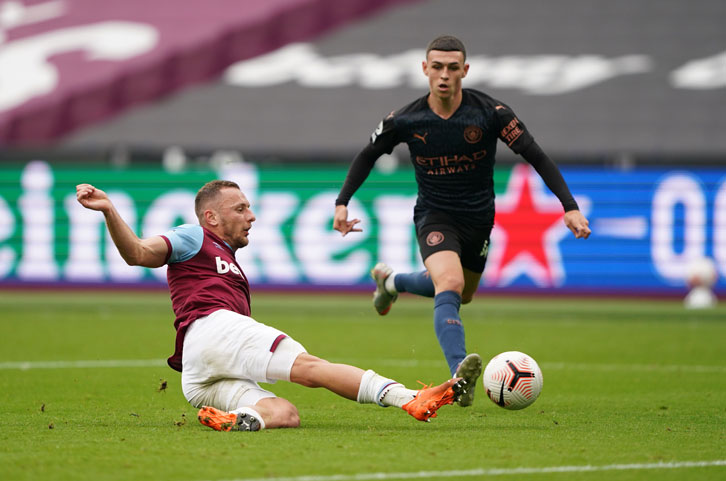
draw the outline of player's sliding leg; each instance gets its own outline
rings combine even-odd
[[[324,387],[344,397],[357,400],[360,404],[375,403],[383,407],[394,406],[402,409],[418,420],[427,422],[432,418],[437,416],[437,412],[441,407],[457,401],[465,394],[468,387],[464,379],[451,379],[437,386],[430,387],[426,386],[418,391],[409,389],[394,380],[383,377],[371,370],[365,371],[349,365],[331,363],[303,353],[304,358],[294,373],[292,381],[310,387]],[[266,427],[299,427],[296,409],[286,400],[279,398],[263,398],[253,407],[241,407],[228,412],[209,406],[203,406],[198,413],[199,422],[218,431],[257,431]],[[280,403],[287,404],[295,411],[295,422],[288,424],[270,421],[280,417],[275,405]],[[284,412],[287,406],[281,406]]]
[[[263,419],[255,409],[246,407],[230,412],[223,411],[210,406],[203,406],[198,413],[198,418],[201,423],[217,431],[258,431],[266,426]]]
[[[438,386],[425,388],[417,391],[409,389],[394,380],[384,377],[371,370],[365,371],[353,366],[342,364],[334,364],[306,353],[299,356],[291,372],[291,381],[309,387],[323,387],[343,397],[362,403],[375,403],[383,407],[392,406],[401,408],[419,420],[425,421],[434,416],[440,407],[454,402],[466,389],[466,383],[457,379],[450,380]]]
[[[198,414],[199,421],[210,428],[221,431],[253,431],[268,428],[298,427],[300,422],[297,408],[290,402],[261,387],[258,383],[273,380],[289,380],[290,369],[299,354],[305,352],[304,347],[288,336],[275,343],[274,351],[270,359],[270,339],[280,338],[279,331],[233,313],[221,313],[215,317],[199,320],[188,330],[185,342],[185,355],[182,376],[182,389],[187,400],[193,405],[201,408]],[[256,338],[246,334],[257,334],[257,338],[265,338],[264,342],[255,342]],[[230,331],[230,325],[240,327],[240,331]],[[227,377],[221,378],[213,373],[225,373]]]
[[[465,381],[459,377],[448,381],[438,386],[430,387],[426,386],[417,392],[415,398],[401,407],[412,416],[419,420],[428,422],[430,418],[437,416],[436,411],[443,406],[458,401],[468,388]]]
[[[274,397],[265,397],[256,402],[253,406],[244,405],[236,408],[227,407],[228,411],[209,406],[203,406],[198,413],[198,419],[203,424],[219,431],[255,431],[267,428],[281,428],[298,427],[300,423],[299,415],[296,407],[284,398]],[[243,397],[237,404],[246,402],[247,398]]]
[[[356,400],[360,403],[376,403],[383,407],[394,406],[402,409],[418,420],[428,422],[430,418],[435,417],[438,409],[445,405],[451,404],[459,399],[467,389],[466,382],[461,379],[451,379],[437,386],[430,387],[426,386],[417,391],[409,389],[397,382],[383,377],[371,370],[367,370],[362,376]]]
[[[454,379],[435,387],[426,387],[418,391],[409,389],[394,380],[381,376],[373,371],[365,371],[354,366],[332,363],[308,354],[298,342],[286,336],[278,345],[267,367],[265,378],[269,380],[286,380],[308,387],[323,387],[343,397],[363,403],[375,403],[381,406],[395,406],[401,408],[419,420],[426,421],[435,416],[440,407],[455,402],[466,390],[465,380]],[[183,377],[182,383],[188,400],[194,405],[203,405],[198,414],[199,422],[218,431],[254,431],[266,428],[299,427],[299,415],[293,404],[263,389],[254,381],[242,379],[224,379],[211,383],[193,383]]]
[[[382,406],[401,406],[415,397],[417,391],[408,389],[395,381],[381,376],[370,370],[366,371],[354,366],[332,363],[303,352],[296,360],[290,374],[290,381],[311,388],[323,387],[342,397],[362,403],[376,403]]]

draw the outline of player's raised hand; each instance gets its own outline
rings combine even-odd
[[[591,232],[587,218],[578,210],[572,210],[565,213],[564,220],[565,224],[568,228],[575,236],[577,238],[582,238],[587,239]]]
[[[350,232],[360,232],[363,230],[360,228],[356,228],[355,225],[359,223],[361,219],[348,220],[348,211],[346,206],[342,205],[337,205],[335,211],[334,220],[333,224],[333,228],[338,231],[344,236]]]
[[[78,202],[85,207],[92,210],[105,211],[111,207],[111,202],[107,194],[103,191],[89,184],[80,184],[76,186],[77,193],[76,194]]]

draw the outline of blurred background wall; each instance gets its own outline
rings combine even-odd
[[[156,235],[181,222],[191,222],[193,196],[202,182],[223,176],[240,182],[259,214],[249,247],[237,252],[242,266],[256,286],[307,288],[369,288],[368,269],[380,259],[404,270],[421,268],[410,218],[416,190],[405,147],[382,159],[351,205],[352,213],[363,220],[363,234],[342,238],[331,229],[333,202],[352,158],[384,116],[426,92],[426,79],[420,71],[426,45],[436,34],[456,34],[466,43],[471,67],[464,86],[480,89],[510,105],[561,169],[594,231],[589,241],[575,241],[561,224],[561,206],[532,172],[500,144],[496,174],[498,219],[482,288],[490,290],[680,294],[686,291],[690,264],[704,256],[712,259],[720,276],[716,292],[726,291],[726,31],[726,3],[716,0],[574,1],[368,1],[276,0],[268,2],[222,1],[146,1],[141,9],[132,1],[109,5],[89,0],[0,1],[0,283],[4,285],[164,285],[164,272],[125,267],[107,238],[99,215],[82,210],[74,200],[75,183],[92,182],[110,193],[139,235]]]

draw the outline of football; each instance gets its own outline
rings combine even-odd
[[[491,359],[485,369],[482,377],[485,390],[490,399],[499,406],[511,410],[517,410],[525,408],[535,402],[541,392],[543,384],[543,378],[542,373],[536,361],[527,354],[517,351],[508,351],[500,354]]]

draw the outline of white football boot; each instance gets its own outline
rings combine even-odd
[[[393,269],[384,263],[377,263],[371,271],[371,275],[376,283],[376,289],[373,295],[373,300],[374,306],[379,315],[386,315],[390,310],[392,305],[396,300],[399,294],[390,294],[385,287],[385,280],[393,273]]]

